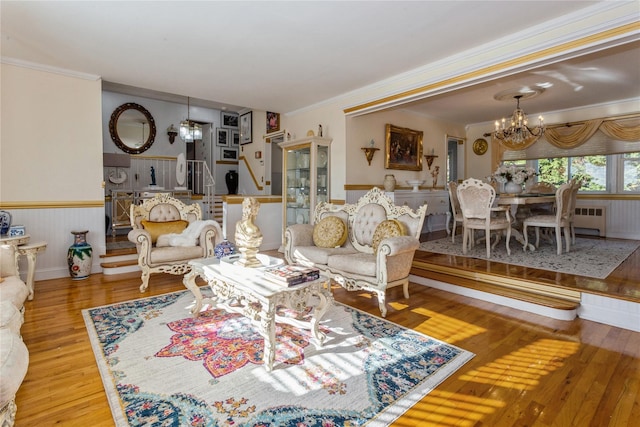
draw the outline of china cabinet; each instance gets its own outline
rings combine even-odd
[[[330,146],[332,139],[312,136],[280,143],[283,150],[283,201],[283,233],[287,226],[294,224],[310,224],[313,220],[313,213],[317,204],[321,202],[330,200]]]

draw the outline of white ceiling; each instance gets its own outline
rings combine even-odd
[[[52,1],[34,2],[2,0],[0,4],[2,57],[9,58],[100,76],[110,90],[181,102],[188,96],[198,99],[192,104],[238,111],[243,107],[285,113],[304,108],[470,50],[523,29],[523,24],[533,26],[592,7],[598,1],[375,1],[337,2],[328,1],[192,2],[159,1],[69,2]],[[494,94],[506,89],[545,85],[545,94],[522,102],[528,114],[640,97],[640,41],[624,45],[514,75],[403,106],[427,115],[463,124],[484,122],[509,113],[515,105],[492,99]]]

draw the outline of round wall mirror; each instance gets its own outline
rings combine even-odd
[[[154,120],[149,111],[139,104],[133,103],[126,103],[115,109],[111,116],[109,124],[109,129],[111,137],[116,146],[127,153],[134,154],[139,154],[149,149],[154,141],[156,133],[156,128]]]

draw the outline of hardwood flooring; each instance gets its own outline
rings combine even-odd
[[[548,318],[418,285],[410,284],[411,299],[405,300],[399,287],[388,291],[389,312],[387,319],[475,353],[475,357],[398,419],[393,426],[631,426],[640,418],[640,333],[579,319],[568,322]],[[36,282],[35,300],[26,302],[25,323],[22,328],[23,338],[30,352],[30,368],[16,398],[18,408],[16,426],[113,426],[112,417],[81,314],[82,309],[185,289],[180,277],[166,274],[151,275],[149,290],[142,295],[139,291],[139,272],[113,276],[95,274],[82,281],[73,281],[67,278]],[[345,291],[337,286],[334,290],[335,299],[379,316],[376,298],[367,293]],[[640,255],[634,253],[636,273]],[[492,266],[493,271],[506,267]]]

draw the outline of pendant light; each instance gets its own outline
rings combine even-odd
[[[188,143],[192,143],[197,140],[202,140],[202,127],[198,124],[194,122],[190,121],[190,99],[188,96],[187,102],[188,100],[187,120],[181,122],[180,125],[179,132],[180,138],[184,141]]]

